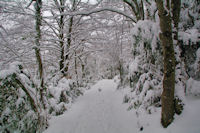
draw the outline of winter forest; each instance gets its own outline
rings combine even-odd
[[[200,0],[0,0],[0,133],[139,133],[200,133],[200,88]]]

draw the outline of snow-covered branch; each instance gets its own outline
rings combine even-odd
[[[59,15],[65,15],[74,16],[81,15],[86,16],[96,13],[106,11],[114,12],[124,16],[128,18],[135,23],[136,23],[136,22],[135,18],[131,16],[120,10],[115,9],[107,7],[102,7],[104,8],[99,8],[93,9],[89,11],[82,11],[70,12],[72,13],[68,12],[65,12],[62,14]],[[58,14],[57,16],[59,16]]]

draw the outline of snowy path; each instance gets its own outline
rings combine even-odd
[[[78,98],[71,108],[64,114],[60,116],[54,117],[50,120],[50,125],[48,129],[43,133],[200,133],[200,119],[199,115],[200,105],[200,98],[194,99],[188,99],[183,113],[179,116],[176,115],[173,123],[166,129],[163,128],[160,123],[160,115],[161,113],[159,108],[155,113],[150,115],[143,113],[137,118],[134,110],[127,111],[127,104],[122,104],[123,95],[124,91],[116,91],[116,83],[112,80],[101,80],[89,90],[82,96]],[[143,131],[139,131],[141,125],[143,127]],[[98,90],[101,89],[101,91]]]
[[[80,97],[77,101],[72,107],[72,108],[63,115],[56,117],[52,118],[50,122],[50,126],[47,131],[44,132],[47,133],[126,133],[133,133],[133,131],[137,128],[133,126],[136,125],[136,120],[134,120],[134,113],[130,111],[127,111],[127,106],[123,104],[122,103],[122,96],[123,96],[122,92],[118,91],[116,91],[116,85],[113,80],[103,80],[101,81],[100,81],[84,94],[84,96]],[[101,89],[101,91],[98,90]]]

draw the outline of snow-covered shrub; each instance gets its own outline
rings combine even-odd
[[[154,106],[160,106],[160,98],[162,90],[162,59],[161,46],[159,40],[158,41],[159,26],[158,24],[152,21],[148,20],[143,20],[145,21],[140,21],[136,24],[132,30],[133,40],[133,59],[129,66],[129,77],[131,88],[131,92],[125,96],[125,101],[130,103],[130,107],[129,109],[133,108],[137,109],[142,108],[146,110],[150,113],[152,112],[151,107]]]
[[[200,8],[200,4],[198,0],[192,0],[190,1],[182,1],[182,8],[180,16],[179,33],[179,39],[181,47],[182,52],[181,53],[182,58],[184,59],[186,71],[189,77],[191,77],[196,80],[200,80],[200,76],[199,69],[198,67],[200,63],[199,64],[200,53],[198,49],[200,48]]]
[[[195,80],[191,78],[187,81],[187,94],[190,95],[196,96],[200,96],[200,81]]]
[[[132,30],[133,38],[133,59],[129,66],[129,80],[131,88],[131,92],[124,97],[124,101],[130,103],[130,108],[144,108],[147,110],[153,105],[160,106],[160,100],[162,89],[163,66],[162,62],[162,49],[161,45],[159,41],[159,24],[153,21],[149,20],[137,21]],[[178,44],[177,46],[176,42],[178,41],[174,41],[175,54],[176,58],[176,73],[175,96],[174,103],[176,104],[175,107],[178,106],[183,109],[185,93],[189,93],[191,94],[195,92],[197,96],[198,94],[197,90],[192,86],[190,82],[194,83],[193,85],[200,80],[200,73],[199,75],[200,67],[200,57],[199,51],[200,47],[200,21],[199,14],[200,8],[199,1],[195,0],[190,1],[182,1],[182,6],[180,16]],[[180,110],[177,110],[176,113],[180,114]],[[188,80],[191,76],[194,80]],[[155,20],[158,22],[160,20]]]
[[[48,90],[49,88],[48,101],[49,106],[48,109],[50,114],[55,115],[59,115],[63,113],[63,112],[67,110],[67,109],[71,104],[78,96],[82,95],[82,89],[77,86],[76,82],[70,79],[67,79],[64,77],[60,79],[57,84],[53,84],[49,85]]]
[[[4,133],[11,132],[34,132],[39,131],[40,124],[40,120],[38,116],[38,105],[36,104],[35,93],[36,89],[30,78],[27,73],[24,72],[22,66],[19,62],[15,62],[10,64],[9,69],[0,71],[0,132]]]
[[[180,15],[179,32],[179,44],[181,49],[180,50],[179,58],[178,62],[182,62],[178,64],[178,67],[183,69],[185,69],[180,71],[176,70],[176,88],[175,92],[180,98],[184,100],[184,93],[189,94],[195,95],[199,95],[198,90],[199,89],[194,89],[197,87],[196,84],[200,79],[200,16],[199,18],[200,12],[200,4],[198,0],[193,0],[189,1],[182,1],[182,6]],[[178,53],[176,48],[174,52]]]
[[[77,86],[76,82],[70,79],[62,78],[59,81],[56,77],[48,81],[51,83],[44,85],[47,87],[47,91],[44,96],[46,100],[45,102],[46,106],[45,110],[39,100],[39,90],[36,85],[31,78],[31,76],[23,69],[22,64],[18,62],[13,62],[15,63],[11,63],[8,69],[0,71],[0,132],[4,133],[11,132],[27,132],[29,133],[40,132],[46,127],[47,121],[46,117],[48,112],[51,115],[58,115],[62,114],[77,97],[82,94],[82,89]]]

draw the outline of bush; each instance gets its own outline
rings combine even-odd
[[[11,132],[34,132],[38,131],[38,128],[40,124],[40,118],[38,117],[37,110],[37,105],[35,104],[35,100],[30,92],[36,90],[36,88],[33,88],[31,80],[29,78],[25,72],[24,74],[23,68],[21,64],[17,62],[15,62],[10,65],[9,69],[0,71],[0,126],[0,132],[4,133]]]

